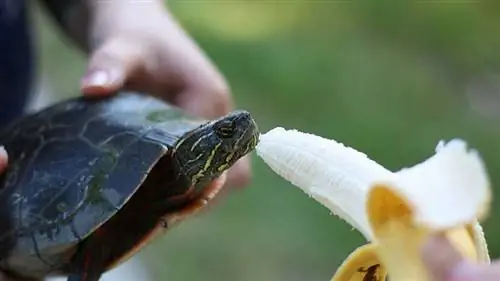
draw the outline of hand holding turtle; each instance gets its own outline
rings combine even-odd
[[[0,148],[0,174],[4,171],[7,165],[7,154],[5,150],[1,145]]]
[[[7,153],[3,146],[0,146],[0,176],[7,166],[8,158]],[[20,278],[14,280],[8,277],[2,272],[0,270],[0,281],[22,281],[24,280]]]
[[[0,146],[0,176],[7,166],[7,163],[8,159],[7,154],[3,146]],[[14,281],[9,278],[5,276],[1,271],[0,273],[0,281]],[[23,281],[21,280],[13,280],[16,281]]]
[[[102,5],[94,11],[95,20],[91,28],[92,41],[97,42],[91,47],[88,71],[82,80],[82,90],[85,95],[108,95],[121,88],[135,91],[146,92],[179,106],[194,115],[206,118],[214,118],[227,114],[233,107],[230,91],[225,80],[215,67],[199,48],[175,21],[164,6],[163,1],[153,2],[147,5]],[[243,158],[228,172],[228,185],[242,186],[247,184],[250,178],[250,168],[249,159]]]
[[[423,260],[432,275],[433,280],[438,281],[493,281],[500,280],[500,262],[496,261],[490,264],[484,265],[479,265],[473,264],[465,260],[453,247],[448,240],[441,236],[433,236],[425,245],[423,251]]]

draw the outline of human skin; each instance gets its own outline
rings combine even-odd
[[[464,259],[445,237],[438,235],[431,237],[425,244],[422,251],[422,256],[424,263],[428,269],[434,281],[496,281],[500,280],[500,261],[494,261],[490,264],[480,265],[474,264]]]

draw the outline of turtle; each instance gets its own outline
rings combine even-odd
[[[253,151],[259,141],[260,133],[256,122],[247,110],[236,110],[215,120],[195,118],[173,105],[143,93],[122,91],[110,97],[75,97],[67,99],[36,112],[29,113],[0,129],[0,142],[9,154],[9,164],[6,171],[0,177],[0,222],[0,270],[8,276],[29,280],[38,280],[52,276],[66,276],[68,281],[98,281],[104,273],[122,263],[139,251],[153,239],[184,219],[194,214],[214,198],[224,186],[221,175],[242,157]]]

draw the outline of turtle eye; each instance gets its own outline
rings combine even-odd
[[[236,129],[236,126],[234,122],[229,121],[225,121],[221,123],[215,129],[215,131],[218,137],[223,138],[229,138],[233,137]]]

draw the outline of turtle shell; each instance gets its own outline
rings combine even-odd
[[[141,187],[151,171],[165,155],[169,153],[180,138],[205,122],[188,116],[175,107],[151,97],[132,93],[121,93],[109,99],[76,98],[64,101],[33,114],[21,118],[0,131],[0,144],[4,145],[9,155],[9,166],[0,179],[0,214],[0,266],[4,271],[40,278],[68,263],[75,250],[75,246],[115,215]],[[174,187],[168,196],[181,195],[190,188],[190,180],[171,174]],[[166,162],[166,167],[176,164]]]

